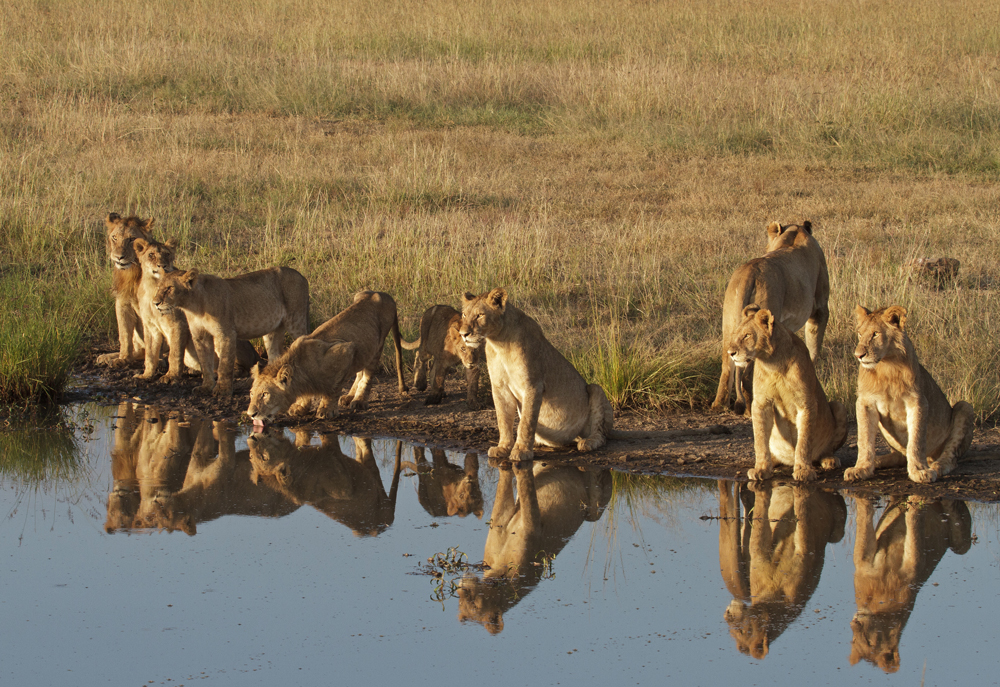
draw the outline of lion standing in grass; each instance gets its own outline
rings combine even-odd
[[[752,366],[744,370],[733,364],[726,351],[735,331],[742,324],[744,308],[754,303],[770,311],[780,323],[793,332],[805,326],[806,343],[811,360],[815,363],[821,350],[828,319],[829,276],[823,251],[813,236],[811,222],[805,221],[800,225],[782,225],[775,221],[767,226],[768,242],[765,255],[748,262],[735,271],[726,289],[722,318],[723,338],[722,371],[713,409],[717,409],[728,403],[730,392],[735,390],[736,399],[734,409],[737,414],[743,414],[752,399],[752,391],[743,386],[752,380]]]
[[[430,367],[431,389],[425,401],[426,405],[440,404],[444,397],[444,377],[450,369],[460,364],[465,368],[467,388],[466,400],[470,409],[477,410],[481,407],[478,397],[480,351],[466,346],[459,331],[461,326],[461,313],[447,305],[436,305],[427,309],[422,316],[420,326],[420,337],[413,343],[405,341],[400,342],[405,350],[418,350],[414,366],[414,387],[420,392],[427,388],[428,367]]]
[[[151,228],[156,220],[152,218],[144,220],[136,216],[124,218],[113,212],[106,217],[107,239],[107,253],[115,269],[113,273],[112,292],[115,297],[115,308],[119,340],[119,352],[100,355],[96,364],[122,367],[134,362],[141,362],[144,357],[144,334],[138,306],[137,292],[141,278],[141,270],[133,245],[135,239],[152,240]]]
[[[839,460],[832,454],[844,443],[847,433],[847,409],[839,402],[828,402],[817,378],[805,344],[781,324],[771,312],[751,304],[743,310],[743,320],[727,350],[736,367],[745,368],[756,361],[753,380],[755,394],[752,403],[752,418],[756,459],[754,468],[747,472],[749,480],[765,480],[772,476],[775,461],[792,466],[794,480],[807,481],[817,478],[812,464],[819,462],[824,470],[839,467]]]
[[[499,445],[488,450],[489,457],[523,461],[533,459],[535,442],[547,446],[559,447],[574,444],[580,452],[594,450],[605,444],[613,425],[613,409],[602,388],[595,384],[587,384],[570,362],[546,339],[536,321],[509,303],[506,291],[500,287],[479,296],[464,294],[463,317],[460,334],[470,349],[484,348],[500,433]],[[514,422],[519,415],[518,429],[515,437]]]
[[[971,445],[974,422],[974,411],[969,403],[960,400],[953,407],[929,373],[920,363],[905,330],[906,310],[897,305],[870,311],[859,305],[855,311],[859,341],[854,354],[860,362],[856,410],[858,426],[858,457],[856,466],[845,471],[845,480],[869,479],[877,467],[906,466],[910,479],[916,482],[929,483],[952,471]],[[880,430],[893,451],[886,455],[875,457],[876,429]]]

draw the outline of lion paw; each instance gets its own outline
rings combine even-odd
[[[869,468],[853,467],[845,470],[844,475],[844,479],[847,481],[854,481],[869,479],[873,473],[873,469]]]
[[[515,446],[510,453],[510,459],[512,463],[532,461],[534,455],[532,450]]]
[[[487,453],[489,458],[506,459],[510,454],[510,450],[507,448],[503,448],[499,446],[489,448]]]
[[[912,481],[920,483],[933,483],[937,478],[938,474],[936,470],[930,469],[923,470],[918,468],[909,468],[908,471],[909,476]]]
[[[481,402],[477,399],[467,399],[467,404],[470,410],[477,411],[483,407]]]
[[[349,394],[341,396],[338,401],[339,406],[346,408],[350,407],[354,399],[353,395]]]
[[[203,385],[194,389],[194,393],[201,396],[205,396],[212,395],[215,389],[211,386],[207,386]]]
[[[444,397],[444,393],[435,393],[427,396],[425,400],[425,405],[436,405],[441,403]]]
[[[159,378],[158,382],[169,385],[177,383],[181,381],[182,375],[176,373],[172,374],[168,373]]]
[[[772,475],[772,471],[768,470],[755,468],[747,470],[747,476],[750,481],[760,481],[770,479]]]
[[[793,469],[793,479],[797,481],[807,482],[810,481],[815,481],[817,477],[816,471],[811,467],[801,467]]]
[[[364,410],[368,408],[368,401],[360,399],[356,399],[350,402],[349,407],[352,411],[355,410]]]
[[[820,461],[820,466],[822,470],[832,470],[840,467],[841,465],[839,458],[832,456],[824,458]]]

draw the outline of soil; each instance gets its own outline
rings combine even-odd
[[[536,450],[536,459],[558,461],[564,464],[670,476],[746,480],[746,472],[754,463],[752,428],[749,417],[695,410],[660,414],[626,411],[616,414],[615,429],[650,432],[642,438],[612,440],[604,447],[586,455],[575,450]],[[440,405],[425,406],[426,392],[398,393],[394,376],[382,373],[373,385],[368,409],[361,411],[344,411],[334,420],[304,422],[288,419],[276,425],[304,427],[316,431],[402,439],[427,446],[484,454],[498,439],[496,419],[488,389],[481,390],[482,410],[470,411],[465,401],[464,379],[452,375],[445,381],[448,395]],[[188,376],[172,386],[134,378],[138,368],[116,369],[95,366],[92,361],[104,350],[93,350],[75,373],[75,381],[63,399],[68,402],[96,402],[113,404],[128,400],[239,424],[249,423],[243,414],[249,403],[250,377],[235,379],[233,399],[221,400],[195,393],[201,377]],[[970,451],[952,473],[927,486],[909,481],[904,468],[879,470],[873,478],[858,484],[843,481],[843,468],[851,466],[856,458],[856,430],[851,427],[846,444],[836,453],[844,467],[820,474],[818,485],[880,495],[910,494],[930,498],[955,498],[1000,502],[1000,429],[996,425],[977,428]],[[774,481],[791,482],[791,469],[779,465]]]

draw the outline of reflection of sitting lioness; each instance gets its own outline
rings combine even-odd
[[[298,504],[292,502],[278,490],[265,485],[255,486],[251,479],[251,465],[248,451],[235,451],[235,431],[223,423],[194,419],[191,423],[197,427],[197,437],[181,489],[175,492],[158,494],[150,503],[156,526],[171,532],[179,530],[189,535],[196,534],[198,524],[214,520],[225,515],[281,517],[297,510]]]
[[[271,430],[265,433],[252,433],[248,439],[252,468],[251,478],[255,484],[262,482],[271,486],[299,505],[307,503],[331,518],[347,526],[358,536],[374,536],[386,530],[393,523],[400,470],[402,444],[397,441],[395,465],[389,493],[384,488],[369,438],[354,437],[356,460],[341,451],[338,435],[322,435],[320,446],[308,445],[308,434],[301,434],[295,443],[285,438],[280,431]]]
[[[824,562],[826,543],[839,541],[843,536],[846,519],[846,506],[841,495],[799,486],[780,486],[756,485],[749,488],[756,492],[753,506],[742,524],[745,529],[741,533],[739,504],[732,483],[723,481],[720,485],[720,561],[724,582],[735,598],[724,613],[739,650],[761,660],[766,656],[773,641],[798,617],[816,588]]]
[[[459,621],[472,620],[482,624],[493,635],[503,630],[503,614],[536,585],[545,569],[541,557],[549,559],[560,551],[585,520],[598,521],[611,497],[611,471],[589,471],[573,467],[557,467],[536,462],[515,464],[518,498],[514,499],[512,474],[509,468],[502,468],[493,507],[483,559],[488,568],[482,580],[470,575],[463,579],[459,591]]]
[[[140,503],[132,526],[136,528],[156,528],[158,523],[156,500],[177,492],[182,486],[201,426],[200,420],[192,422],[180,417],[175,413],[169,416],[147,406],[139,446],[136,470],[140,493]]]
[[[948,548],[961,555],[971,546],[971,514],[963,501],[923,502],[915,496],[905,500],[900,497],[894,497],[880,519],[877,528],[873,526],[874,506],[868,497],[855,497],[857,508],[857,532],[854,557],[855,567],[854,585],[858,610],[851,623],[853,634],[850,661],[852,665],[863,659],[878,666],[888,673],[897,671],[900,665],[899,644],[901,633],[913,609],[917,593],[930,576]]]
[[[137,460],[144,426],[142,411],[137,414],[133,402],[120,403],[115,417],[116,421],[113,434],[113,445],[111,450],[113,487],[108,497],[107,516],[104,530],[110,534],[118,530],[131,528],[139,505],[140,496],[138,479],[136,475]]]
[[[434,517],[441,517],[458,515],[464,517],[472,512],[480,519],[483,514],[483,498],[478,479],[479,461],[476,453],[466,454],[464,468],[451,464],[442,449],[431,449],[433,465],[426,460],[424,447],[414,446],[415,463],[404,462],[402,467],[411,469],[418,474],[418,500],[425,510]]]

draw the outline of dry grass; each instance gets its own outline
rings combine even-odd
[[[609,379],[617,362],[594,355],[601,345],[639,356],[639,394],[625,386],[620,402],[662,406],[710,399],[690,390],[645,393],[652,373],[684,360],[679,378],[703,375],[719,347],[721,296],[733,268],[762,250],[767,221],[811,218],[830,261],[834,310],[820,376],[833,396],[850,402],[854,383],[852,306],[905,304],[921,358],[951,396],[968,398],[984,418],[1000,408],[997,356],[998,209],[1000,158],[1000,5],[987,1],[862,3],[714,2],[699,4],[560,1],[529,7],[437,0],[421,3],[217,2],[78,2],[20,5],[0,25],[0,262],[25,264],[50,279],[67,272],[104,336],[114,328],[101,218],[110,210],[156,216],[160,234],[181,239],[180,265],[229,274],[273,264],[292,264],[311,279],[315,317],[331,316],[361,287],[387,290],[397,298],[411,334],[424,307],[436,302],[457,304],[461,292],[504,285],[559,346],[600,378]],[[908,285],[898,272],[903,261],[924,255],[960,258],[960,289],[936,292]]]

